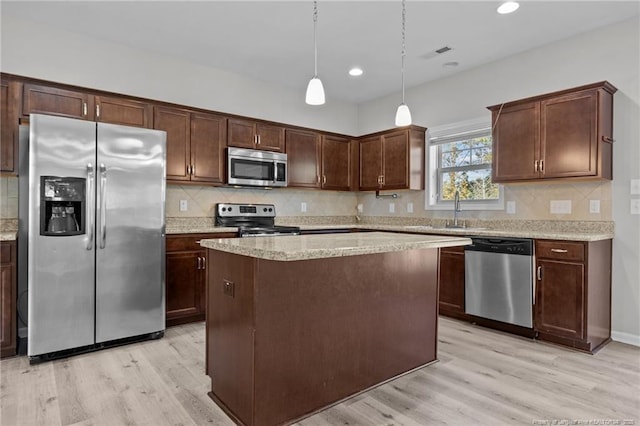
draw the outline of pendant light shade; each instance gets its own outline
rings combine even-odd
[[[325,103],[325,95],[323,85],[320,79],[315,75],[309,82],[307,87],[306,96],[306,103],[310,105],[321,105]]]
[[[404,73],[404,60],[406,55],[405,44],[405,23],[406,19],[405,6],[405,0],[402,0],[402,40],[401,63],[402,92],[402,102],[398,108],[396,113],[395,120],[395,126],[406,126],[412,124],[412,119],[410,111],[408,107],[405,103]]]
[[[310,105],[321,105],[325,103],[325,95],[323,85],[317,74],[317,43],[316,38],[317,16],[317,1],[314,1],[314,11],[313,15],[314,27],[314,76],[309,82],[307,88],[305,102]]]
[[[410,111],[406,104],[402,103],[398,108],[396,112],[395,121],[395,125],[400,127],[401,126],[407,126],[412,123],[412,119]]]

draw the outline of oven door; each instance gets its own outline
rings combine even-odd
[[[263,186],[274,187],[282,187],[287,185],[286,154],[280,154],[249,150],[229,148],[228,157],[228,178],[227,183],[231,185]]]

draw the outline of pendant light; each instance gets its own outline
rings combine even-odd
[[[405,46],[405,23],[406,19],[405,4],[405,0],[402,0],[402,41],[401,64],[402,88],[402,102],[399,106],[397,110],[395,118],[395,122],[396,126],[406,126],[411,124],[412,120],[410,111],[408,107],[405,103],[404,71],[404,62],[406,53]]]
[[[325,95],[322,83],[317,74],[317,45],[316,38],[317,16],[317,1],[314,1],[314,10],[313,14],[314,30],[314,76],[309,82],[306,93],[306,103],[310,105],[321,105],[325,103]]]

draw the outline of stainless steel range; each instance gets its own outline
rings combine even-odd
[[[215,226],[238,227],[238,237],[245,237],[269,236],[282,235],[300,235],[300,228],[293,226],[276,226],[275,221],[276,213],[275,206],[271,204],[250,204],[228,203],[216,203],[215,220]]]

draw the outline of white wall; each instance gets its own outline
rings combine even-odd
[[[276,86],[245,78],[239,75],[207,67],[147,51],[136,50],[122,45],[89,38],[65,31],[2,15],[0,68],[3,72],[158,100],[319,129],[350,135],[355,135],[357,128],[357,105],[336,102],[316,107],[305,105],[304,92]],[[215,54],[215,52],[202,52],[202,54]]]
[[[629,194],[629,180],[640,177],[640,20],[636,18],[532,50],[433,82],[409,89],[405,95],[416,124],[431,127],[476,118],[488,113],[486,106],[604,80],[611,82],[619,90],[614,96],[614,179],[612,183],[612,216],[615,223],[614,256],[613,263],[612,318],[613,338],[640,345],[640,215],[630,215],[630,198],[640,198]],[[359,105],[359,133],[364,134],[392,127],[397,101],[396,95]]]

